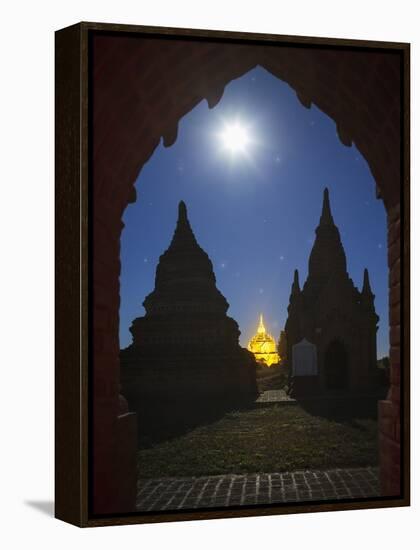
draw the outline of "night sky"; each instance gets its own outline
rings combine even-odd
[[[122,349],[132,342],[129,327],[135,317],[144,315],[143,300],[153,289],[156,265],[159,257],[169,245],[176,223],[178,201],[186,201],[190,221],[198,242],[212,260],[218,287],[230,304],[228,314],[238,322],[241,333],[241,344],[245,346],[257,327],[259,314],[263,312],[267,329],[277,339],[285,324],[294,268],[298,268],[302,287],[307,275],[308,261],[321,211],[323,188],[328,186],[334,220],[339,229],[346,254],[348,272],[357,287],[361,288],[364,268],[368,267],[377,312],[380,317],[378,335],[378,358],[388,354],[388,280],[385,209],[383,203],[375,198],[375,184],[368,165],[356,148],[343,146],[337,137],[335,123],[317,108],[306,109],[300,104],[293,89],[261,68],[256,68],[228,85],[219,104],[212,110],[204,100],[180,121],[177,141],[167,149],[161,143],[141,172],[136,183],[138,201],[128,206],[124,215],[125,228],[121,240],[121,281],[120,342]],[[221,132],[228,124],[242,124],[251,140],[235,155],[222,146]]]

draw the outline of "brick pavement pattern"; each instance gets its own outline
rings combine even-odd
[[[368,468],[337,469],[322,471],[302,471],[279,473],[235,475],[226,475],[202,477],[149,479],[140,479],[138,483],[137,511],[161,511],[224,507],[246,505],[317,501],[327,500],[368,498],[380,496],[378,468],[367,467]]]
[[[284,403],[297,404],[296,400],[288,396],[284,390],[266,390],[260,394],[255,403]]]

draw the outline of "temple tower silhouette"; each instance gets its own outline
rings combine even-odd
[[[346,258],[339,231],[334,222],[330,205],[328,188],[324,192],[322,211],[313,247],[309,257],[308,276],[301,290],[298,271],[295,271],[288,308],[288,316],[285,327],[289,364],[292,357],[292,347],[304,338],[317,346],[319,384],[316,390],[329,391],[366,391],[374,386],[376,378],[376,335],[379,318],[376,314],[374,304],[374,295],[371,290],[367,268],[364,272],[363,289],[359,291],[348,274]]]
[[[256,365],[253,355],[239,345],[239,330],[236,321],[226,315],[229,304],[216,286],[216,280],[211,261],[206,253],[198,244],[189,222],[185,203],[181,201],[179,205],[178,220],[172,240],[167,250],[161,255],[156,269],[155,288],[144,300],[145,315],[134,320],[130,329],[133,338],[132,344],[120,352],[122,391],[128,400],[130,408],[136,410],[139,416],[139,433],[166,433],[197,423],[221,411],[235,408],[253,401],[257,395],[256,380]]]

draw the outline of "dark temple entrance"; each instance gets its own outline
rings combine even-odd
[[[344,345],[341,341],[335,340],[328,345],[325,355],[326,388],[333,390],[344,390],[348,389],[349,382],[348,367],[348,355]]]

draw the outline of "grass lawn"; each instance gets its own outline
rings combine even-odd
[[[231,473],[277,472],[302,469],[325,469],[339,467],[357,467],[377,464],[377,422],[372,419],[364,419],[339,422],[316,416],[312,416],[296,405],[278,405],[227,414],[224,418],[214,423],[197,428],[182,436],[139,451],[138,458],[139,474],[141,478],[213,475]]]

